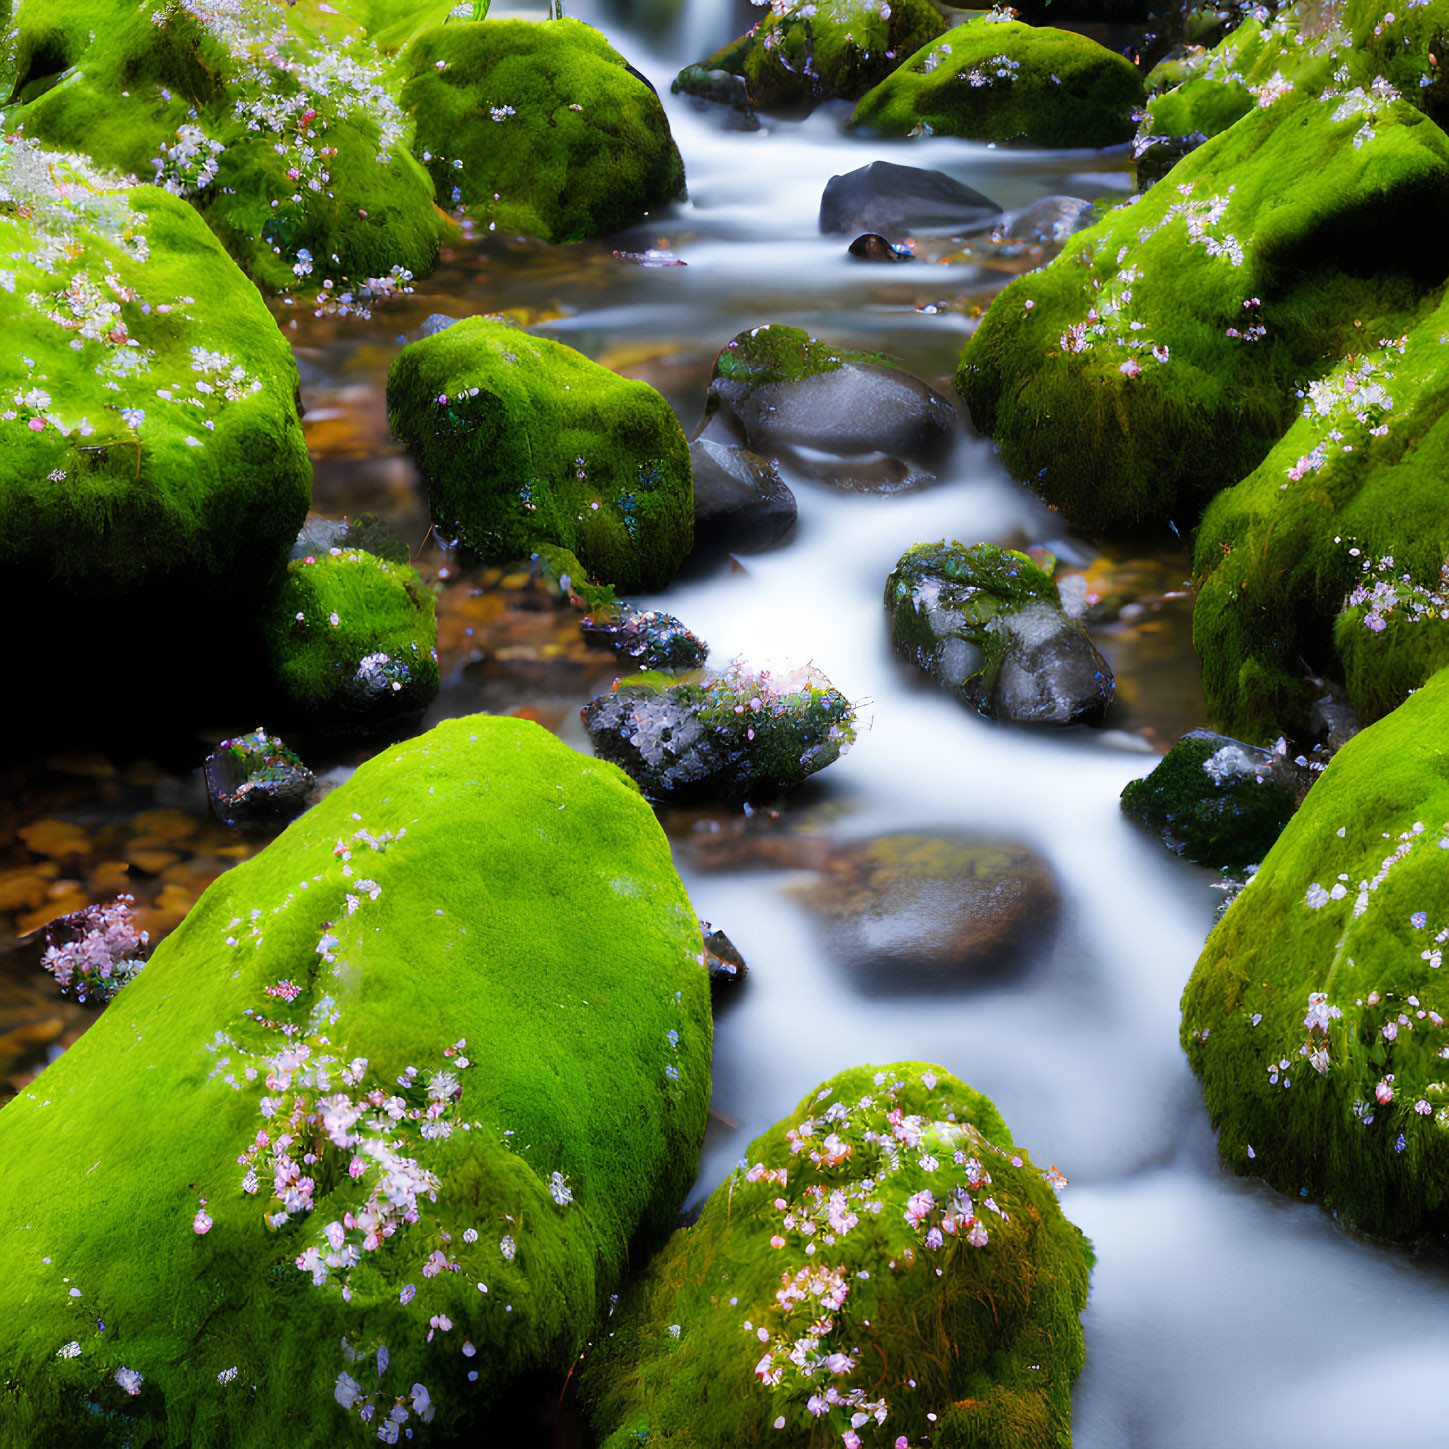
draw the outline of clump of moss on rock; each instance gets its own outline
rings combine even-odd
[[[422,711],[436,694],[439,682],[434,598],[410,565],[388,561],[360,548],[345,548],[291,561],[283,582],[268,603],[262,629],[281,708],[295,720],[330,731],[364,732]]]
[[[965,346],[956,380],[978,428],[998,439],[1006,465],[1081,528],[1104,531],[1191,524],[1212,493],[1252,472],[1288,427],[1298,407],[1297,392],[1370,337],[1396,336],[1443,277],[1429,240],[1449,221],[1449,138],[1407,104],[1362,93],[1354,97],[1288,98],[1254,112],[1177,163],[1172,180],[1112,211],[1050,265],[1005,287]],[[1372,245],[1376,268],[1366,275],[1360,257]]]
[[[643,1440],[675,1449],[712,1449],[745,1444],[938,1443],[1066,1449],[1070,1442],[1070,1383],[1085,1362],[1079,1315],[1086,1301],[1092,1250],[1078,1229],[1063,1217],[1053,1187],[1066,1185],[1054,1169],[1044,1172],[1016,1145],[992,1103],[940,1067],[907,1062],[844,1071],[804,1098],[792,1113],[751,1143],[739,1168],[712,1194],[696,1224],[679,1230],[628,1291],[590,1357],[582,1384],[605,1449],[621,1449]]]
[[[1439,968],[1449,930],[1444,848],[1449,847],[1449,797],[1442,744],[1449,725],[1449,674],[1441,673],[1397,710],[1353,738],[1337,753],[1252,880],[1211,935],[1183,996],[1182,1042],[1203,1085],[1225,1164],[1240,1173],[1260,1176],[1284,1192],[1316,1198],[1358,1228],[1397,1239],[1442,1238],[1449,1229],[1449,1092],[1442,1058],[1449,1045],[1449,1000]]]
[[[572,552],[597,578],[623,589],[663,588],[693,543],[693,506],[688,444],[668,403],[647,383],[622,379],[570,348],[483,318],[470,318],[402,349],[390,368],[387,397],[392,430],[411,449],[427,481],[434,518],[485,558],[506,561],[528,555],[541,545],[554,545]]]
[[[653,88],[593,28],[578,21],[492,20],[430,29],[419,34],[400,59],[401,102],[416,126],[416,148],[442,196],[466,208],[475,219],[552,242],[572,242],[621,229],[685,196],[684,167]]]
[[[970,20],[925,45],[858,102],[850,126],[892,136],[943,134],[983,141],[1018,141],[1046,147],[1108,146],[1129,140],[1134,130],[1133,110],[1144,102],[1143,83],[1134,66],[1123,57],[1076,33],[985,17]]]
[[[571,751],[532,723],[474,715],[380,753],[260,853],[216,880],[111,1011],[0,1114],[0,1302],[12,1325],[0,1350],[0,1405],[15,1442],[258,1446],[369,1436],[397,1405],[440,1437],[478,1430],[510,1389],[532,1373],[561,1384],[624,1275],[631,1243],[668,1232],[695,1169],[709,1098],[710,1009],[699,927],[652,812],[622,773]]]
[[[889,75],[900,61],[940,34],[945,22],[928,0],[805,0],[780,0],[750,31],[701,62],[684,68],[673,82],[672,90],[718,100],[726,90],[739,105],[771,113],[804,114],[828,99],[857,100]],[[744,85],[728,86],[726,77],[740,77]]]

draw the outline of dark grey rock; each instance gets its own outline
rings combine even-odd
[[[895,263],[915,261],[914,254],[906,247],[888,241],[886,237],[876,233],[867,233],[858,237],[850,244],[848,251],[851,256],[863,261]]]
[[[1007,244],[1045,245],[1059,248],[1075,233],[1095,223],[1099,215],[1090,201],[1068,196],[1048,196],[1016,211],[1004,214],[992,227],[992,241]]]
[[[204,769],[209,801],[214,814],[224,824],[232,828],[272,826],[301,814],[316,783],[314,775],[279,737],[270,736],[260,727],[253,733],[221,741],[214,753],[205,760]]]
[[[447,329],[460,320],[446,314],[433,314],[424,320],[419,329],[418,335],[420,339],[428,337]]]
[[[703,939],[711,988],[738,986],[748,973],[748,968],[742,956],[723,931],[708,931]]]
[[[979,227],[1001,212],[1000,205],[944,173],[883,161],[877,161],[849,173],[833,176],[824,188],[818,226],[823,234],[874,232],[894,240],[918,230],[958,231]]]
[[[696,636],[675,616],[660,611],[651,610],[622,613],[612,618],[587,615],[581,622],[581,632],[588,642],[609,647],[636,668],[646,670],[690,670],[704,665],[709,652],[708,645]]]
[[[1020,723],[1055,725],[1100,723],[1111,703],[1115,686],[1111,669],[1084,631],[1059,608],[1033,603],[1015,613],[1001,616],[1000,627],[1013,641],[1001,660],[990,698],[990,712],[998,719]]]
[[[781,479],[773,462],[743,448],[730,446],[701,437],[690,445],[695,505],[695,548],[702,550],[748,551],[769,549],[783,543],[793,532],[798,514],[794,494]]]

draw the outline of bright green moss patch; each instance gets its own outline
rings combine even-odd
[[[1449,1086],[1443,1058],[1449,1047],[1449,997],[1440,967],[1449,924],[1445,847],[1449,845],[1449,675],[1442,673],[1393,713],[1358,735],[1338,752],[1255,876],[1213,932],[1183,996],[1182,1041],[1203,1086],[1224,1162],[1237,1172],[1261,1176],[1283,1192],[1311,1196],[1363,1230],[1405,1240],[1443,1235],[1449,1227]]]
[[[1430,240],[1449,219],[1449,139],[1406,103],[1361,95],[1310,100],[1289,96],[1251,114],[1177,163],[1170,181],[1110,212],[1050,265],[1007,286],[996,299],[963,351],[956,379],[978,429],[997,438],[1007,467],[1081,527],[1103,531],[1191,523],[1213,493],[1251,473],[1286,430],[1300,405],[1296,394],[1364,340],[1399,335],[1443,272]],[[1375,256],[1371,274],[1362,267],[1366,248]]]
[[[1135,127],[1131,112],[1144,101],[1143,85],[1133,64],[1080,34],[985,17],[966,22],[927,44],[860,100],[851,118],[850,126],[892,136],[942,134],[984,141],[1020,141],[1042,147],[1107,146],[1129,140]]]
[[[699,928],[651,811],[622,774],[573,752],[532,724],[474,715],[380,753],[252,859],[219,878],[97,1025],[0,1114],[0,1301],[10,1325],[0,1349],[0,1421],[16,1443],[257,1446],[368,1440],[396,1404],[420,1435],[474,1434],[509,1387],[532,1372],[561,1384],[622,1277],[631,1241],[667,1230],[694,1171],[709,1097],[710,1014]]]
[[[333,729],[367,729],[399,717],[420,712],[435,696],[439,683],[434,599],[411,566],[387,561],[361,549],[349,548],[290,562],[283,582],[268,603],[262,626],[270,667],[279,688],[281,705],[295,719]]]
[[[222,634],[222,610],[253,608],[271,582],[306,512],[311,476],[296,407],[297,372],[286,343],[255,290],[185,203],[152,187],[119,189],[76,158],[0,142],[0,186],[16,203],[0,216],[0,328],[7,342],[0,360],[0,574],[10,613],[65,632],[67,621],[103,607],[114,635],[155,629],[157,617],[205,618]]]
[[[629,1289],[590,1357],[582,1383],[606,1449],[643,1442],[683,1449],[711,1446],[931,1443],[1038,1449],[1070,1445],[1070,1383],[1085,1361],[1079,1315],[1085,1303],[1093,1252],[1079,1231],[1062,1216],[1052,1184],[1066,1185],[1054,1169],[1044,1173],[1014,1143],[991,1102],[939,1067],[908,1061],[884,1068],[859,1067],[834,1076],[748,1147],[743,1165],[712,1194],[695,1225],[680,1230]]]
[[[685,196],[684,168],[656,94],[597,31],[578,21],[497,20],[427,29],[409,46],[400,63],[401,102],[416,125],[416,146],[442,197],[468,208],[475,219],[554,242],[570,242],[619,230]]]
[[[667,402],[646,383],[622,379],[569,347],[474,317],[404,348],[391,366],[387,404],[394,433],[411,448],[428,483],[433,512],[439,523],[484,557],[510,561],[548,543],[570,550],[599,579],[624,589],[664,587],[690,548],[693,534],[692,478],[685,436]]]
[[[942,33],[943,20],[927,0],[800,0],[773,7],[749,32],[706,59],[681,71],[671,89],[713,98],[714,75],[721,72],[743,78],[749,105],[770,113],[799,114],[832,97],[855,101],[886,78],[902,60]]]
[[[755,387],[794,382],[837,370],[847,363],[892,367],[899,365],[884,355],[845,348],[811,336],[803,329],[774,324],[764,324],[737,335],[716,356],[711,378],[721,378]]]
[[[1449,326],[1449,303],[1440,301],[1403,332],[1361,330],[1359,343],[1342,362],[1303,390],[1299,417],[1257,469],[1217,497],[1205,514],[1196,541],[1194,635],[1211,715],[1222,728],[1257,738],[1300,727],[1310,697],[1302,680],[1306,667],[1348,676],[1350,698],[1371,719],[1391,709],[1440,665],[1443,632],[1434,624],[1414,623],[1416,591],[1434,587],[1449,549],[1449,508],[1442,485],[1449,466],[1449,357],[1441,340]],[[1361,596],[1337,628],[1334,621],[1355,588]],[[1407,574],[1403,599],[1394,594]]]

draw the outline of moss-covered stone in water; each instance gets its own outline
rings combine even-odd
[[[923,47],[858,102],[850,126],[892,136],[943,134],[984,141],[1018,141],[1046,147],[1108,146],[1129,140],[1134,130],[1133,110],[1144,102],[1143,84],[1133,64],[1080,34],[985,17],[965,22]]]
[[[431,181],[408,151],[409,127],[386,83],[388,63],[368,39],[364,23],[311,5],[129,5],[116,0],[33,0],[18,18],[18,106],[9,124],[51,145],[83,151],[102,164],[147,177],[190,199],[249,273],[274,290],[331,281],[384,292],[432,269],[446,222],[433,205]]]
[[[898,63],[941,33],[944,22],[928,0],[793,0],[780,0],[756,26],[712,56],[679,72],[671,89],[717,99],[720,74],[743,77],[748,105],[770,113],[800,114],[831,98],[857,100],[889,75]]]
[[[276,680],[283,709],[300,722],[329,730],[365,731],[423,710],[436,694],[439,682],[434,599],[411,565],[392,563],[357,548],[291,561],[284,581],[269,602],[262,626],[271,670]]]
[[[1340,749],[1254,877],[1211,935],[1184,994],[1182,1042],[1203,1085],[1225,1164],[1290,1193],[1312,1196],[1361,1229],[1403,1240],[1449,1233],[1449,1094],[1442,1056],[1449,1047],[1449,1000],[1440,966],[1449,927],[1444,848],[1449,845],[1449,674],[1441,673],[1392,714],[1365,730]]]
[[[393,432],[410,447],[428,483],[432,510],[439,523],[484,557],[507,562],[548,543],[575,553],[595,576],[622,589],[663,587],[691,548],[693,507],[688,445],[669,404],[647,384],[620,378],[572,349],[484,319],[471,318],[404,348],[394,361],[388,379],[388,406]]]
[[[0,141],[0,189],[16,203],[0,216],[0,328],[7,342],[0,363],[0,590],[7,615],[71,637],[98,608],[107,611],[108,638],[197,627],[223,638],[271,583],[306,512],[311,475],[296,406],[297,372],[286,342],[254,289],[185,203],[153,187],[116,189],[76,158]]]
[[[561,1384],[624,1273],[630,1243],[668,1230],[695,1169],[709,1098],[710,1010],[699,928],[653,814],[621,773],[571,751],[533,724],[474,715],[380,753],[260,853],[217,880],[108,1014],[0,1114],[0,1303],[10,1324],[0,1348],[0,1436],[16,1444],[279,1446],[368,1438],[400,1399],[415,1428],[424,1385],[438,1437],[477,1431],[504,1392],[533,1372]],[[123,1368],[141,1376],[133,1397],[113,1377]]]
[[[527,233],[554,242],[569,242],[619,230],[685,196],[684,168],[656,94],[597,31],[579,21],[493,20],[424,30],[408,48],[400,64],[402,104],[416,124],[416,145],[443,198],[451,198],[502,231]]]
[[[221,741],[204,763],[209,802],[217,818],[230,828],[270,824],[300,815],[315,784],[315,775],[278,736],[269,736],[261,726],[252,733]]]
[[[1400,609],[1360,610],[1333,624],[1346,598],[1357,585],[1408,579],[1426,590],[1436,584],[1449,548],[1449,509],[1442,484],[1449,467],[1449,356],[1441,340],[1449,326],[1449,301],[1439,301],[1402,333],[1363,329],[1351,354],[1304,391],[1300,416],[1254,472],[1216,497],[1204,516],[1196,538],[1194,632],[1210,714],[1219,726],[1251,739],[1301,731],[1312,696],[1303,665],[1348,677],[1350,696],[1361,715],[1374,719],[1392,708],[1448,659],[1439,625],[1399,623],[1414,611],[1409,589]],[[1379,634],[1366,622],[1371,611],[1390,625]]]
[[[1121,794],[1122,807],[1125,814],[1161,835],[1169,849],[1193,862],[1221,869],[1235,869],[1261,861],[1295,811],[1295,792],[1271,775],[1275,756],[1199,729],[1182,737],[1147,777],[1129,782]]]
[[[740,333],[723,347],[715,359],[712,376],[752,387],[798,382],[838,370],[846,364],[875,365],[898,368],[899,364],[884,354],[865,352],[840,346],[812,336],[803,329],[775,324],[765,324]]]
[[[792,1449],[841,1441],[869,1443],[932,1443],[1018,1449],[1067,1449],[1070,1443],[1070,1383],[1085,1361],[1079,1315],[1086,1301],[1092,1248],[1063,1216],[1051,1184],[1066,1185],[1015,1146],[993,1103],[941,1068],[905,1061],[878,1071],[866,1065],[837,1074],[748,1147],[743,1164],[712,1194],[696,1224],[680,1230],[630,1288],[589,1358],[582,1385],[605,1449],[624,1449],[639,1442],[684,1449],[776,1444]]]
[[[1248,116],[1177,163],[1171,181],[1111,212],[1050,265],[1005,287],[965,346],[956,380],[978,428],[998,439],[1005,464],[1080,527],[1109,531],[1174,521],[1185,528],[1213,493],[1250,473],[1291,423],[1300,389],[1369,338],[1398,335],[1444,272],[1432,239],[1449,223],[1449,138],[1403,101],[1334,97],[1316,101],[1289,96]],[[1367,246],[1377,259],[1371,276],[1360,265]]]

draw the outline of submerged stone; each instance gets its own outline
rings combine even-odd
[[[851,241],[847,254],[860,260],[892,263],[909,262],[916,259],[908,247],[892,243],[884,236],[877,234],[864,234]]]
[[[893,136],[942,134],[990,142],[1020,141],[1042,147],[1103,147],[1129,141],[1134,131],[1133,111],[1146,98],[1136,68],[1124,58],[1080,34],[1000,19],[994,14],[968,20],[927,43],[860,100],[851,117],[850,127]]]
[[[998,244],[1019,244],[1061,247],[1076,233],[1094,224],[1099,218],[1094,204],[1076,197],[1054,195],[1043,198],[1023,208],[1001,216],[992,226],[991,239]]]
[[[209,802],[215,816],[227,827],[266,826],[291,819],[302,812],[317,781],[314,773],[276,736],[269,736],[263,727],[251,733],[220,741],[214,753],[206,758],[204,769]]]
[[[1128,782],[1121,795],[1123,813],[1160,835],[1167,848],[1193,862],[1219,869],[1236,869],[1261,861],[1294,813],[1308,774],[1288,764],[1285,756],[1202,730],[1195,730],[1182,737],[1146,778]]]
[[[768,549],[783,543],[793,533],[797,518],[797,504],[793,493],[781,479],[773,461],[741,447],[732,447],[702,436],[690,444],[695,513],[695,548],[700,549],[751,551]]]
[[[1113,673],[1078,621],[1065,613],[1055,583],[1028,555],[984,543],[968,546],[942,543],[913,545],[902,557],[886,582],[885,599],[895,651],[987,717],[1018,723],[1059,725],[1100,723],[1113,697]]]
[[[0,1303],[12,1324],[0,1348],[7,1431],[19,1442],[277,1445],[372,1437],[402,1407],[401,1425],[446,1439],[473,1431],[523,1379],[562,1382],[621,1283],[631,1246],[667,1232],[694,1172],[709,1099],[710,1005],[699,928],[653,814],[624,776],[521,721],[474,715],[382,751],[256,856],[218,878],[109,1012],[0,1115]]]
[[[617,683],[612,693],[596,698],[583,708],[583,718],[596,754],[625,770],[649,799],[662,800],[715,796],[730,800],[745,800],[795,785],[835,761],[855,740],[854,710],[848,701],[815,669],[798,670],[778,680],[767,671],[751,672],[738,662],[720,674],[679,682],[667,676],[634,675]]]
[[[400,58],[401,103],[416,125],[416,147],[443,200],[465,208],[476,221],[559,244],[618,231],[686,196],[684,168],[661,105],[649,84],[592,27],[573,19],[541,21],[502,19],[434,27],[419,33]]]
[[[623,379],[572,349],[477,316],[404,348],[393,362],[388,381],[388,410],[393,431],[411,449],[428,484],[431,507],[437,521],[485,558],[506,563],[548,544],[570,551],[597,577],[623,589],[656,589],[665,586],[692,544],[693,514],[688,444],[668,402],[646,383]]]
[[[1443,739],[1449,727],[1449,673],[1441,672],[1393,713],[1362,731],[1336,754],[1257,872],[1211,935],[1183,996],[1182,1043],[1202,1083],[1224,1164],[1237,1173],[1259,1176],[1287,1194],[1317,1198],[1341,1220],[1371,1234],[1406,1241],[1449,1234],[1449,1091],[1443,1061],[1449,1046],[1449,1001],[1440,967],[1449,930],[1449,876],[1445,870],[1449,797],[1443,765]]]
[[[1001,213],[1001,207],[985,196],[944,173],[885,161],[876,161],[848,173],[831,177],[822,194],[818,227],[823,234],[874,232],[894,241],[921,230],[965,231],[986,224]]]
[[[582,633],[588,642],[608,647],[639,670],[692,670],[701,667],[708,657],[709,645],[696,636],[675,616],[657,610],[649,610],[586,616],[581,622]]]
[[[826,1443],[1010,1445],[1012,1449],[1064,1449],[1070,1442],[1070,1383],[1085,1362],[1079,1315],[1086,1301],[1092,1248],[1057,1205],[1060,1172],[1041,1169],[1016,1145],[992,1103],[941,1067],[904,1062],[843,1071],[806,1096],[791,1114],[750,1143],[741,1165],[710,1197],[694,1225],[680,1229],[629,1288],[584,1369],[583,1387],[603,1449],[622,1449],[644,1441],[711,1449],[768,1443],[795,1449]]]

